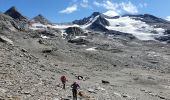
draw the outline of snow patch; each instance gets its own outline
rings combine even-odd
[[[62,39],[65,39],[68,34],[64,31],[66,30],[61,30],[61,33]]]
[[[62,25],[58,24],[54,24],[52,25],[48,25],[48,27],[58,29],[65,29],[71,27],[81,27],[78,25],[74,24],[68,25],[70,24],[66,25],[68,24]]]
[[[41,38],[46,39],[50,38],[49,37],[42,35],[41,34]]]
[[[119,17],[121,18],[114,19],[110,19],[106,18],[106,21],[107,19],[110,23],[110,26],[106,26],[106,28],[110,30],[114,30],[126,33],[129,33],[133,35],[139,39],[142,40],[155,40],[154,37],[157,37],[163,35],[163,33],[165,30],[161,28],[154,28],[154,27],[149,25],[144,22],[130,18],[131,17]],[[157,33],[152,33],[155,32]]]
[[[74,40],[75,39],[82,38],[86,38],[88,36],[75,36]]]
[[[118,16],[119,14],[117,12],[110,10],[104,13],[103,14],[110,17]]]
[[[44,25],[40,23],[33,23],[29,28],[33,30],[37,30],[46,29],[47,27],[47,25]]]
[[[30,29],[36,30],[47,29],[49,26],[49,28],[58,29],[62,29],[60,30],[65,29],[71,27],[81,27],[79,25],[73,24],[68,25],[70,24],[57,24],[49,25],[51,24],[45,25],[44,25],[40,23],[33,23],[30,27]]]
[[[85,50],[90,51],[97,51],[96,48],[97,47],[90,47],[92,48],[88,48]]]

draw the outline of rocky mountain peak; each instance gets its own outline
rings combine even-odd
[[[97,17],[95,16],[101,15],[101,13],[99,12],[93,12],[91,16]]]
[[[43,15],[40,14],[33,18],[34,21],[39,22],[42,24],[50,24],[51,23],[48,19],[43,16]]]
[[[102,14],[99,12],[94,12],[88,17],[86,17],[82,19],[73,21],[72,23],[74,24],[83,25],[88,23],[96,17],[97,16]]]
[[[7,15],[8,15],[13,18],[17,20],[21,20],[19,21],[23,20],[26,20],[27,18],[22,15],[16,8],[17,7],[13,6],[4,13]]]

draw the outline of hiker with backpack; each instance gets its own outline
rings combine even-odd
[[[71,85],[73,96],[73,100],[77,100],[77,91],[80,87],[78,83],[77,85],[77,82],[75,82]]]
[[[65,89],[66,81],[68,81],[65,76],[61,76],[61,78],[60,79],[63,85],[63,89]]]

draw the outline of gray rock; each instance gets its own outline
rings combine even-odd
[[[7,43],[13,45],[13,41],[4,36],[0,36],[0,42]]]

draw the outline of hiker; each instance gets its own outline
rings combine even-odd
[[[76,83],[78,82],[74,82],[71,86],[73,95],[73,100],[77,100],[77,90],[81,87]]]
[[[63,85],[63,89],[65,89],[66,81],[68,81],[65,76],[61,76],[61,78],[60,79]]]

